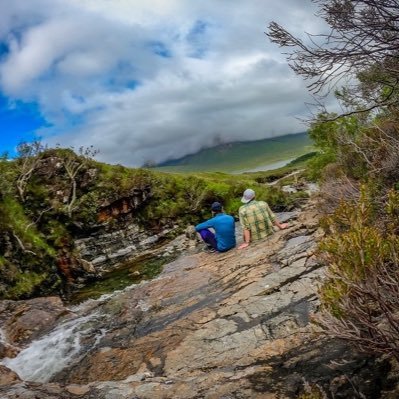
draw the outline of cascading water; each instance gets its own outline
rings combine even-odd
[[[5,335],[2,329],[0,327],[0,343],[6,343],[6,340]]]
[[[0,364],[4,365],[17,373],[21,379],[29,381],[40,382],[47,382],[55,375],[66,367],[80,360],[82,356],[90,350],[97,346],[105,332],[104,329],[99,328],[106,316],[98,309],[98,305],[104,303],[114,295],[105,295],[96,301],[90,300],[74,308],[75,317],[67,319],[49,333],[34,341],[14,358],[5,358]],[[5,340],[4,336],[0,334],[3,340]]]
[[[59,326],[47,335],[35,341],[28,347],[20,352],[17,357],[10,359],[6,359],[1,363],[14,371],[24,380],[39,382],[47,382],[54,375],[63,369],[71,363],[77,361],[82,348],[82,340],[86,337],[90,336],[90,346],[95,347],[104,332],[103,330],[97,331],[93,334],[94,327],[93,324],[98,318],[98,314],[93,314],[88,316],[80,317],[66,322]]]
[[[97,346],[104,335],[110,323],[106,310],[101,305],[107,302],[112,298],[122,293],[146,283],[144,280],[137,284],[132,284],[121,290],[116,290],[109,294],[105,294],[97,299],[89,299],[70,309],[75,316],[62,322],[49,333],[32,342],[14,358],[5,358],[0,363],[17,373],[20,378],[27,381],[40,382],[47,382],[64,369],[78,362],[91,350]],[[140,301],[136,306],[144,312],[150,308],[144,301]],[[0,342],[6,342],[6,338],[0,328]]]

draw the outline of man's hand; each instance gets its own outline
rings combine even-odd
[[[249,245],[249,243],[245,242],[241,244],[238,248],[238,250],[240,250],[248,247]]]
[[[288,228],[288,223],[281,223],[279,226],[280,229],[284,229]]]

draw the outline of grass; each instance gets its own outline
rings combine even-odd
[[[160,171],[175,173],[182,173],[214,171],[235,173],[253,169],[262,166],[272,166],[271,164],[296,158],[311,151],[313,147],[307,133],[299,133],[301,134],[290,135],[267,139],[248,142],[238,142],[219,146],[202,150],[195,154],[187,156],[177,160],[168,161],[152,169]]]
[[[46,241],[43,237],[41,233],[37,231],[36,227],[28,218],[25,213],[22,205],[14,199],[10,197],[3,198],[3,204],[5,211],[8,216],[11,225],[12,225],[15,232],[24,243],[43,250],[51,256],[55,255],[54,249],[49,246]]]
[[[35,289],[43,283],[47,276],[46,273],[39,274],[33,271],[29,271],[24,273],[18,273],[15,277],[16,284],[9,290],[5,297],[11,299],[21,297],[29,297]]]
[[[104,221],[99,219],[99,211],[104,203],[112,204],[122,198],[129,202],[134,192],[150,193],[139,207],[130,210],[131,215],[119,215],[122,223],[130,216],[139,226],[155,233],[173,226],[176,231],[210,217],[210,205],[215,201],[222,202],[226,213],[237,216],[243,191],[247,188],[252,188],[256,191],[258,198],[266,201],[277,211],[288,209],[294,205],[295,198],[281,191],[278,187],[265,184],[274,179],[285,176],[294,170],[301,168],[308,161],[305,157],[275,171],[238,174],[234,175],[218,171],[187,173],[166,173],[156,170],[127,168],[120,165],[109,165],[93,161],[87,163],[77,178],[77,193],[76,208],[71,216],[66,213],[62,198],[69,193],[70,182],[62,169],[54,173],[38,173],[33,175],[27,186],[25,203],[20,201],[15,190],[15,176],[10,176],[5,185],[0,185],[0,277],[6,284],[0,285],[0,296],[15,299],[35,294],[49,294],[60,287],[60,279],[55,279],[55,272],[58,256],[64,256],[77,264],[79,255],[73,243],[77,237],[87,236],[91,231],[110,231],[121,228],[117,218]],[[149,278],[159,272],[162,262],[152,262],[141,264],[140,275]],[[117,275],[114,282],[124,284],[126,279],[130,281],[131,276]],[[63,157],[56,150],[42,157]],[[102,282],[94,290],[99,292],[109,284]],[[12,245],[12,253],[4,251],[10,241]],[[64,279],[70,278],[63,268],[60,272],[65,274]],[[9,162],[6,166],[12,169],[14,162]]]

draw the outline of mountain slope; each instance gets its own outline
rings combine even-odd
[[[170,160],[158,165],[156,169],[165,171],[176,172],[209,171],[234,172],[245,171],[266,165],[272,166],[264,169],[273,169],[272,164],[292,159],[311,151],[313,146],[307,132],[289,135],[248,142],[238,142],[226,144],[222,144],[211,148],[201,150],[194,154],[183,157],[179,159]]]

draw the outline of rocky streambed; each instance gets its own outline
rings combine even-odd
[[[0,398],[52,399],[67,398],[101,399],[214,398],[295,398],[307,387],[320,387],[330,398],[364,398],[395,397],[387,377],[391,372],[389,362],[357,354],[345,344],[320,336],[311,322],[312,316],[318,309],[317,287],[324,274],[324,268],[314,255],[316,244],[322,233],[318,226],[318,215],[315,205],[311,201],[291,215],[290,228],[276,233],[270,239],[259,242],[242,251],[233,250],[223,254],[200,253],[183,256],[165,266],[159,277],[68,309],[56,298],[43,298],[21,302],[2,301],[0,354],[4,357],[0,373]]]

